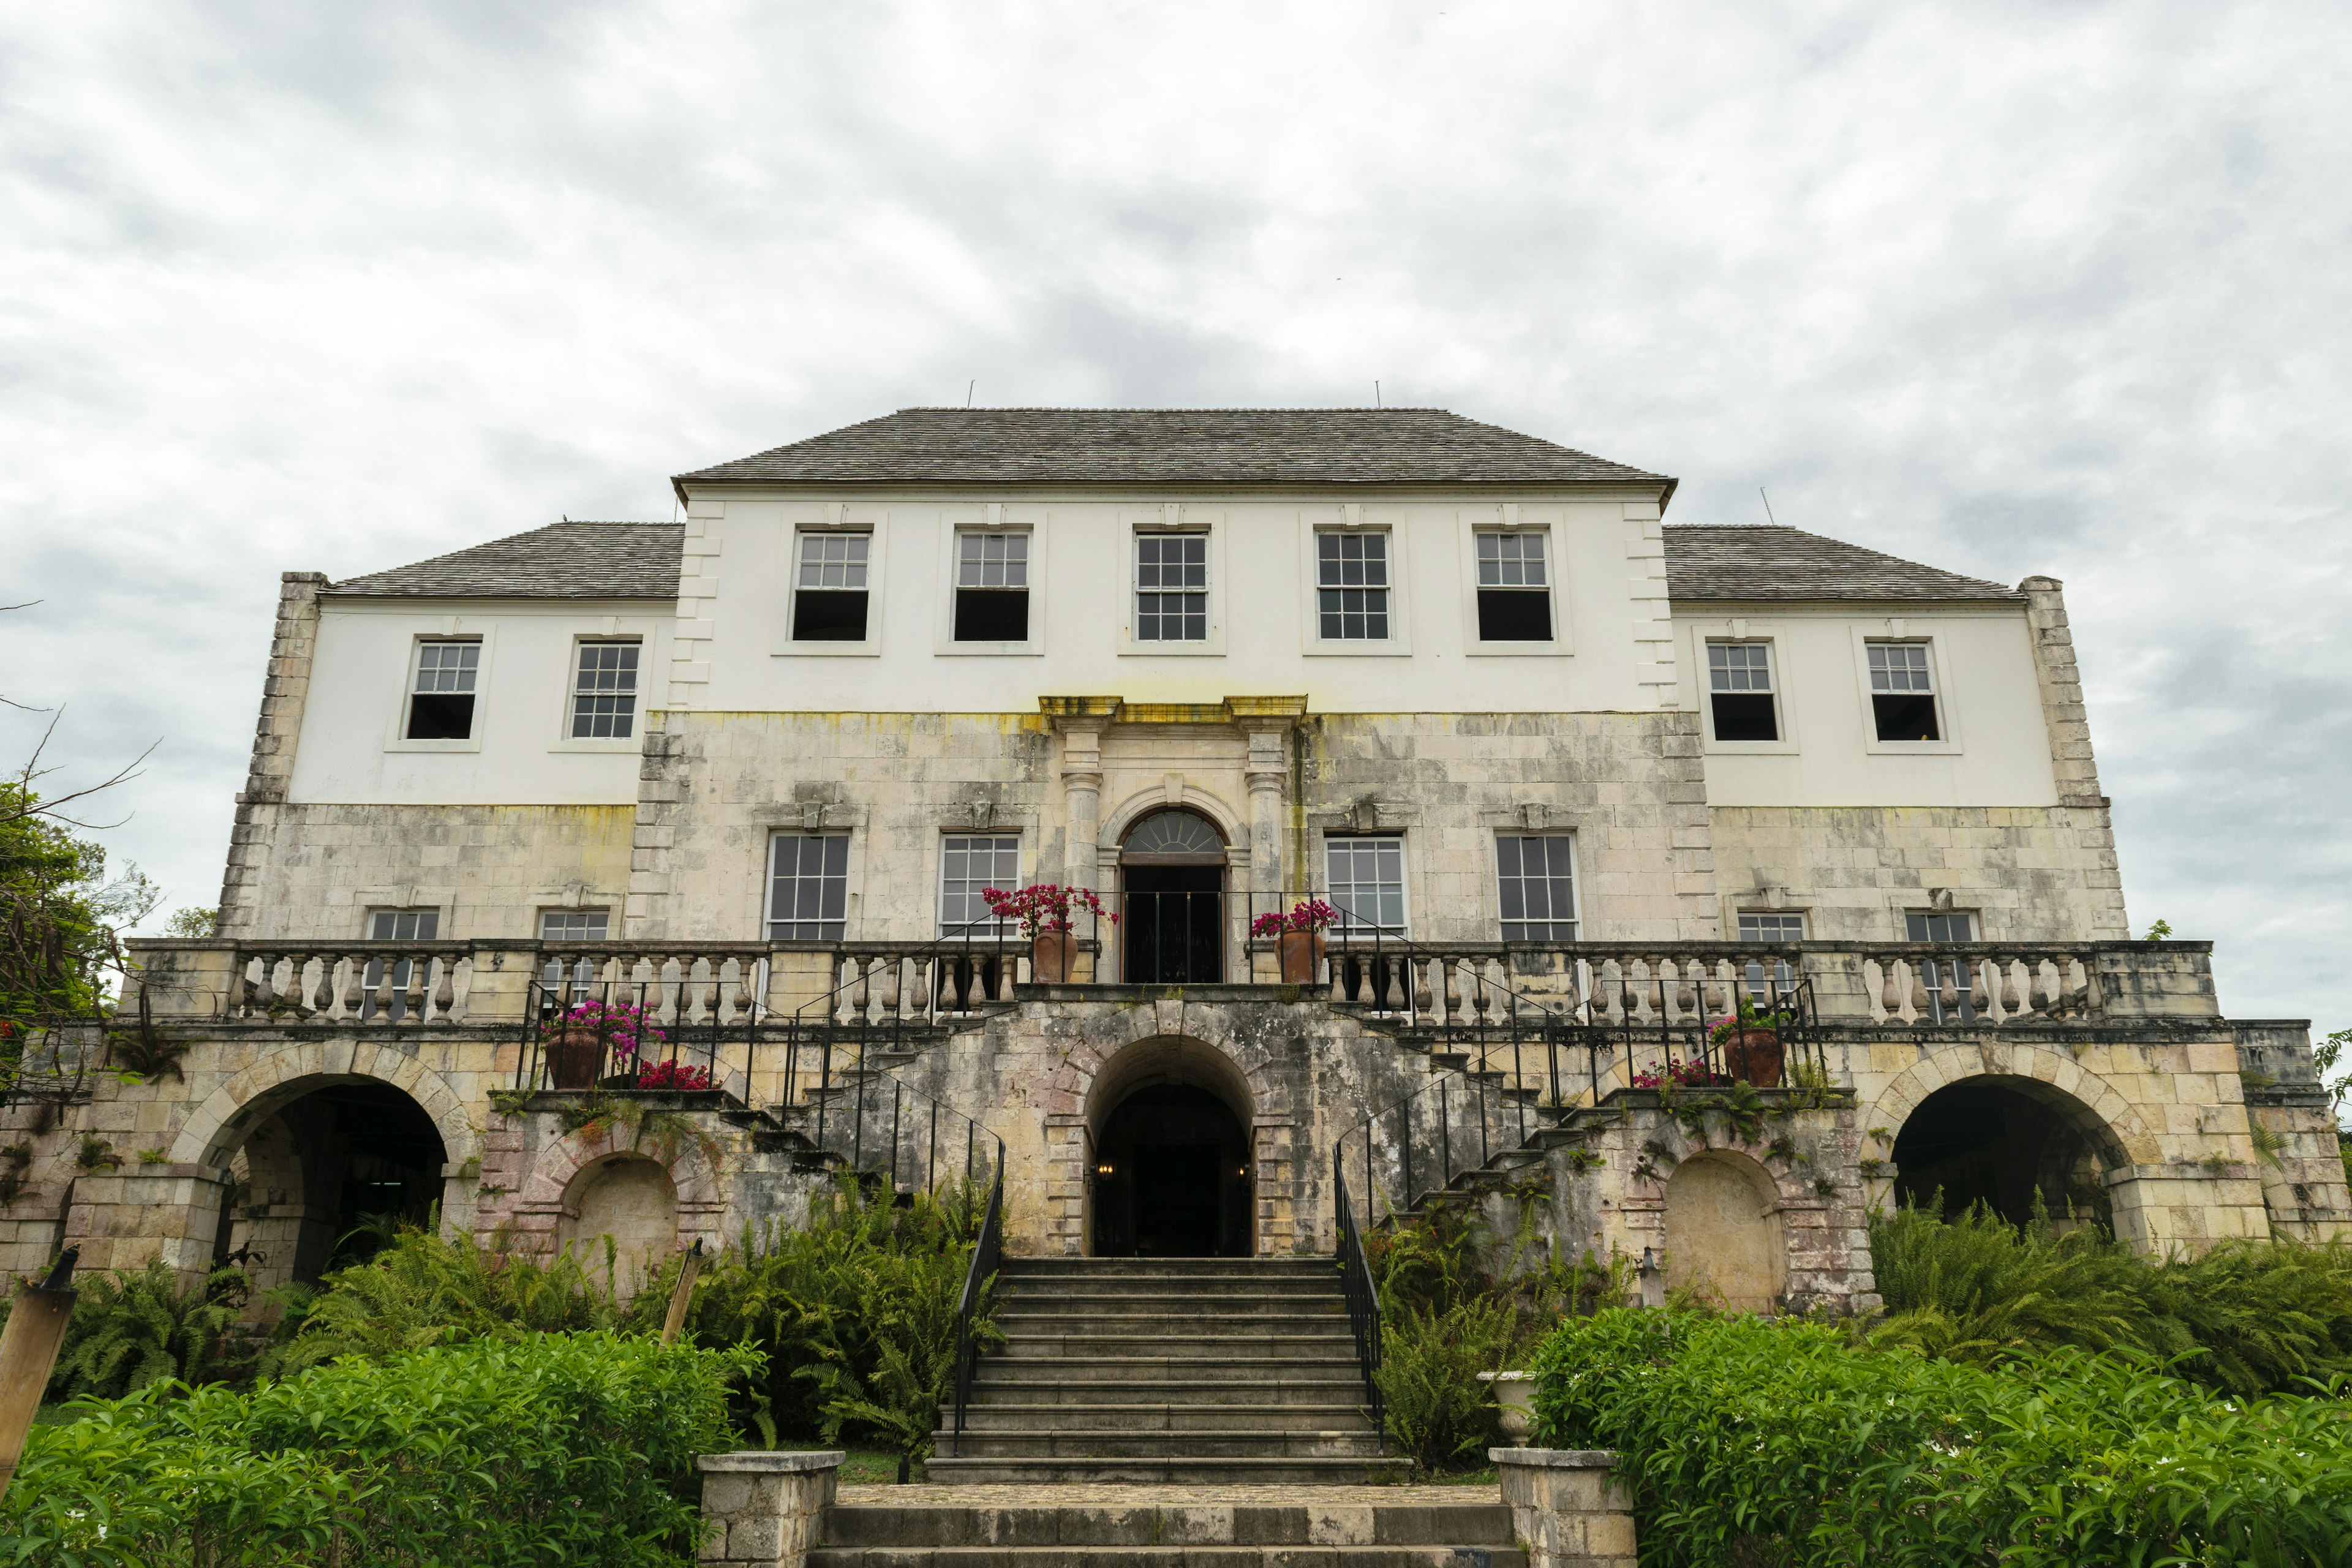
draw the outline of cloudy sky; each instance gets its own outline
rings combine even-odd
[[[1683,478],[1672,521],[1758,522],[1764,485],[1781,520],[2004,582],[2042,571],[2066,579],[2134,920],[2213,940],[2228,1010],[2352,1026],[2347,984],[2352,485],[2352,9],[2340,5],[1665,4],[654,5],[78,3],[0,10],[0,596],[41,602],[0,622],[0,691],[64,707],[61,784],[162,742],[106,842],[162,879],[174,906],[212,903],[251,732],[279,570],[359,574],[571,517],[668,518],[667,476],[915,403],[1122,405],[1318,405],[1431,403]],[[25,749],[23,717],[0,720],[7,756]]]

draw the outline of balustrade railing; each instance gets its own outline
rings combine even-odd
[[[1002,1258],[1003,1171],[1000,1143],[997,1173],[992,1183],[957,1310],[955,1364],[951,1420],[952,1457],[958,1457],[966,1425],[980,1345],[974,1321],[984,1309],[989,1281],[998,1274]]]
[[[1386,1452],[1385,1405],[1378,1377],[1381,1364],[1381,1303],[1356,1219],[1346,1175],[1343,1149],[1334,1149],[1333,1174],[1338,1242],[1336,1263],[1340,1273],[1343,1296],[1370,1414],[1382,1455]]]

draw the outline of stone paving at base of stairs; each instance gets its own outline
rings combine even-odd
[[[1496,1504],[1500,1491],[1495,1482],[1453,1485],[1251,1484],[1218,1482],[1193,1485],[1175,1484],[1057,1483],[943,1485],[877,1483],[839,1486],[835,1500],[838,1506],[919,1508],[926,1507],[999,1508],[1093,1507],[1133,1509],[1160,1506],[1194,1509],[1221,1506],[1344,1508],[1398,1508]]]

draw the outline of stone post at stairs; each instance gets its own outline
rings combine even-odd
[[[704,1474],[702,1513],[711,1531],[697,1556],[699,1563],[739,1568],[802,1568],[819,1539],[824,1512],[834,1501],[842,1452],[742,1452],[700,1456],[697,1466]]]
[[[1503,1501],[1512,1510],[1515,1534],[1526,1546],[1529,1568],[1636,1568],[1635,1528],[1630,1498],[1611,1475],[1617,1456],[1606,1451],[1496,1448],[1488,1453],[1498,1468]]]

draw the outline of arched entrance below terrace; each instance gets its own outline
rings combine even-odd
[[[235,1260],[247,1268],[259,1290],[288,1282],[311,1282],[329,1270],[371,1258],[398,1225],[425,1226],[443,1197],[447,1152],[440,1131],[424,1108],[403,1089],[380,1080],[346,1079],[290,1089],[240,1123],[242,1136],[232,1131],[211,1162],[231,1173],[213,1247],[214,1261]]]
[[[1129,1045],[1105,1065],[1089,1093],[1088,1253],[1107,1257],[1246,1257],[1255,1251],[1250,1091],[1241,1071],[1215,1047],[1184,1037],[1163,1037]]]
[[[2032,1220],[2037,1208],[2061,1225],[2088,1220],[2110,1226],[2114,1221],[2105,1173],[2123,1160],[2114,1135],[2082,1102],[2038,1079],[1983,1077],[1957,1082],[1927,1096],[1903,1122],[1894,1143],[1896,1201],[1956,1215],[1979,1203],[2021,1227]]]

